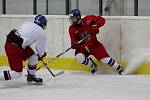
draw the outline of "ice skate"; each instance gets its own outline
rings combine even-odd
[[[97,66],[96,66],[92,68],[91,73],[94,74],[97,70]]]
[[[92,64],[91,69],[92,67],[91,72],[93,75],[97,70],[97,64],[90,58],[89,58],[92,62]]]
[[[123,75],[123,71],[124,71],[123,67],[119,65],[117,69],[119,75]]]
[[[38,78],[34,75],[28,74],[27,76],[27,80],[28,84],[33,84],[33,83],[38,85],[42,85],[43,81],[43,79],[42,78]]]

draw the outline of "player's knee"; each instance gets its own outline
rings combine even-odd
[[[82,64],[84,64],[86,58],[85,55],[81,54],[83,53],[79,53],[74,57],[76,57],[76,61],[77,61]]]
[[[101,62],[106,63],[104,64],[108,64],[108,62],[109,62],[111,58],[110,57],[106,57],[102,59],[101,58]]]
[[[23,51],[22,59],[25,61],[26,60],[30,57],[35,54],[34,50],[29,46],[27,46]],[[23,47],[24,49],[24,46]]]
[[[102,62],[111,66],[113,66],[114,62],[115,64],[115,59],[114,61],[111,57],[106,57],[100,60],[102,61]]]

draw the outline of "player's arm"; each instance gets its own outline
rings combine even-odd
[[[90,26],[97,25],[98,27],[99,28],[105,24],[105,19],[101,16],[90,15],[86,17],[86,21],[89,23],[86,23]]]
[[[74,28],[69,28],[69,32],[70,36],[72,49],[83,49],[84,48],[84,44],[83,46],[85,39],[86,41],[86,38],[84,39],[83,40],[78,38],[75,32],[76,32],[78,31],[74,30]],[[78,34],[78,33],[77,32],[77,34]],[[82,42],[81,43],[81,41],[82,41]]]
[[[99,28],[103,26],[105,23],[105,19],[104,18],[100,16],[96,16],[94,19],[95,22],[94,25],[92,25],[93,32],[97,34],[99,33]]]
[[[104,18],[100,16],[96,16],[95,20],[94,18],[95,22],[95,26],[96,24],[99,28],[102,27],[105,23],[105,19]]]
[[[39,36],[41,37],[37,38],[36,45],[36,50],[38,54],[38,60],[42,60],[44,56],[45,58],[46,54],[45,50],[46,40],[46,35],[45,34],[47,33],[42,33],[45,35],[41,35]]]
[[[90,15],[86,17],[86,21],[89,23],[87,23],[91,28],[92,26],[93,33],[97,33],[95,34],[99,33],[99,28],[103,26],[105,23],[105,19],[102,17],[100,16]]]
[[[77,44],[78,40],[77,42],[77,37],[74,32],[75,32],[73,28],[71,26],[69,29],[69,33],[71,41],[71,45],[73,49],[76,49],[77,48]]]

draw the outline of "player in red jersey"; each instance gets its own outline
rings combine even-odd
[[[105,20],[104,18],[100,16],[90,15],[86,16],[83,18],[81,18],[81,14],[80,10],[76,9],[74,9],[69,12],[69,18],[72,25],[69,28],[69,33],[70,35],[72,48],[75,49],[75,54],[76,60],[80,63],[91,67],[91,72],[94,73],[96,72],[97,68],[97,66],[95,62],[89,56],[89,55],[93,55],[96,59],[104,63],[109,65],[111,67],[116,68],[116,69],[120,75],[123,71],[122,68],[112,57],[111,58],[101,42],[98,41],[96,36],[99,32],[99,28],[103,26],[105,24]],[[88,35],[89,36],[85,41],[79,44],[77,42],[83,39],[83,38]]]

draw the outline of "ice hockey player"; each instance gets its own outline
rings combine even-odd
[[[109,55],[101,42],[98,41],[96,36],[99,32],[99,28],[103,26],[105,24],[105,20],[104,18],[100,16],[90,15],[86,16],[83,18],[81,18],[81,13],[79,9],[74,9],[69,12],[69,18],[72,25],[69,28],[69,33],[70,35],[72,48],[75,49],[75,56],[76,60],[80,63],[91,67],[91,73],[95,73],[97,70],[97,65],[89,56],[89,55],[93,55],[96,59],[104,63],[109,65],[111,67],[115,68],[118,72],[120,75],[123,71],[123,70],[121,66],[111,57]],[[83,39],[83,38],[88,35],[89,36],[86,40],[79,44],[77,42]]]
[[[27,78],[27,82],[31,83],[33,83],[31,82],[40,84],[43,82],[42,78],[37,78],[35,75],[36,67],[36,63],[38,60],[42,60],[46,55],[45,49],[46,41],[46,37],[47,33],[44,31],[46,28],[47,24],[47,20],[45,16],[41,15],[37,15],[35,18],[34,23],[32,22],[25,22],[17,29],[12,30],[7,36],[6,42],[5,45],[5,50],[11,70],[6,70],[2,72],[0,76],[0,80],[8,80],[15,79],[21,77],[23,69],[23,61],[28,60],[28,67],[27,71],[28,73]],[[36,55],[35,51],[29,46],[34,43],[36,43],[36,50],[37,54]]]

